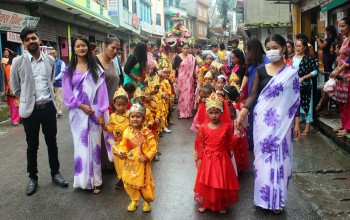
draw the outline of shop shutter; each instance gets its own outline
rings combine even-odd
[[[306,1],[302,1],[301,11],[303,12],[318,6],[320,5],[319,2],[319,0],[304,0]]]
[[[106,33],[96,32],[96,31],[93,33],[90,32],[90,35],[95,36],[95,40],[100,41],[104,41],[107,36],[107,34]]]
[[[44,17],[41,17],[36,27],[40,34],[41,40],[55,42],[57,42],[57,38],[56,29],[55,30],[56,25],[54,21],[48,18],[43,16]]]
[[[71,36],[73,37],[78,35],[79,34],[78,30],[78,26],[71,24],[70,27]]]

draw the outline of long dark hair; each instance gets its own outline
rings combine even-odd
[[[287,57],[288,57],[288,54],[286,42],[285,38],[278,34],[271,34],[273,35],[268,36],[265,41],[265,46],[266,48],[267,43],[271,41],[274,41],[283,48],[284,46],[286,50],[284,56]]]
[[[246,57],[245,62],[248,65],[257,65],[262,63],[264,55],[266,54],[261,43],[258,39],[254,38],[250,38],[246,43],[246,48],[248,51],[248,53]]]
[[[88,67],[94,81],[96,83],[99,76],[98,73],[98,68],[99,68],[94,55],[93,56],[91,46],[87,38],[81,35],[77,35],[79,36],[74,37],[71,45],[72,51],[72,55],[69,67],[67,73],[67,75],[71,78],[72,78],[74,70],[76,69],[77,64],[77,60],[76,55],[74,49],[75,44],[77,40],[80,40],[87,44],[88,49],[88,52],[86,56]]]
[[[120,40],[116,37],[109,37],[105,38],[105,39],[104,43],[106,47],[116,41],[120,43]]]
[[[330,33],[332,37],[336,39],[337,37],[337,33],[336,29],[334,25],[331,25],[327,26],[325,30]]]
[[[345,17],[340,20],[343,21],[349,26],[350,26],[350,18],[349,17]]]
[[[309,58],[310,56],[311,58],[310,50],[309,49],[307,40],[306,40],[302,38],[299,39],[295,41],[298,42],[296,41],[300,41],[302,43],[305,48],[305,57]]]
[[[146,66],[147,62],[147,45],[143,42],[139,42],[136,46],[134,53],[140,65],[142,71],[143,70],[144,70]]]
[[[237,49],[233,49],[231,52],[231,54],[234,54],[236,58],[237,57],[239,60],[239,65],[242,66],[245,64],[245,58],[243,52],[239,49],[235,48]]]

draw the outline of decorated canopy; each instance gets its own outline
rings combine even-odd
[[[173,47],[182,45],[184,43],[194,44],[194,39],[191,34],[182,23],[185,19],[180,17],[179,13],[176,13],[172,19],[170,20],[178,22],[167,32],[166,32],[164,37],[162,37],[162,46],[168,46]]]

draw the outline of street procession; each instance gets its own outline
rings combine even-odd
[[[350,88],[350,2],[346,0],[134,0],[1,0],[0,5],[0,145],[2,150],[1,167],[1,219],[218,219],[350,219]]]

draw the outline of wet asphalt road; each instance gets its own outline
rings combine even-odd
[[[58,136],[59,155],[61,166],[61,172],[70,184],[69,188],[60,188],[54,185],[51,180],[46,147],[41,133],[40,149],[38,153],[39,185],[37,193],[32,196],[28,197],[25,192],[28,181],[26,170],[26,144],[23,126],[13,127],[7,123],[0,125],[0,143],[1,149],[0,164],[0,219],[132,219],[154,219],[158,220],[199,219],[287,219],[310,220],[319,218],[308,202],[304,200],[293,178],[290,185],[289,198],[284,212],[278,215],[253,207],[253,172],[245,172],[239,178],[241,186],[239,202],[230,208],[228,214],[223,216],[217,213],[207,212],[203,214],[198,213],[196,204],[193,199],[193,188],[196,172],[193,157],[193,142],[195,135],[189,129],[192,120],[175,120],[176,124],[171,127],[172,133],[166,134],[161,139],[159,148],[162,153],[160,162],[153,162],[152,169],[156,189],[155,193],[156,199],[152,206],[152,213],[142,213],[142,202],[136,212],[132,213],[127,212],[127,206],[130,200],[124,190],[114,190],[115,174],[109,170],[103,174],[103,185],[102,192],[97,195],[72,187],[73,175],[73,144],[67,114],[63,118],[58,120]]]

